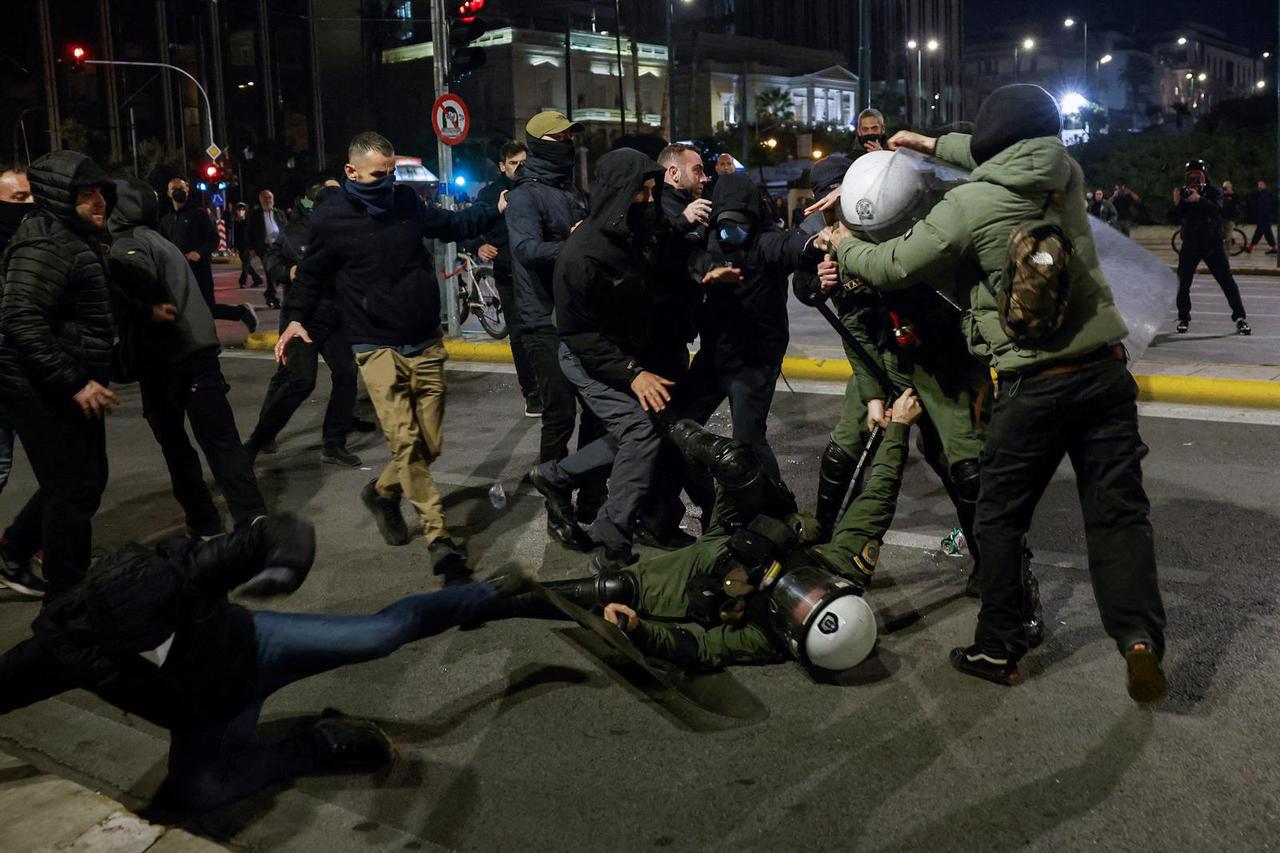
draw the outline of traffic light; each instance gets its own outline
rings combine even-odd
[[[87,51],[82,45],[71,45],[69,49],[71,60],[70,70],[74,73],[82,71],[87,57]]]
[[[486,60],[486,54],[484,48],[468,46],[474,41],[482,36],[488,29],[488,24],[476,15],[485,7],[485,0],[464,0],[457,5],[451,7],[449,27],[449,58],[450,82],[457,82],[484,65]]]
[[[210,162],[203,168],[203,173],[209,182],[217,182],[220,180],[221,170],[219,166],[215,163]]]

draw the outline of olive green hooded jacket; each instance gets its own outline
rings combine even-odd
[[[1128,332],[1100,266],[1086,212],[1082,171],[1056,136],[1019,140],[977,167],[971,154],[969,134],[947,134],[938,139],[936,157],[972,171],[970,182],[953,189],[904,235],[878,245],[850,238],[836,250],[843,276],[857,277],[882,290],[897,290],[919,282],[955,281],[960,298],[968,290],[970,306],[962,321],[971,352],[1001,375],[1038,370],[1052,363],[1074,359],[1124,339]],[[1044,218],[1059,223],[1073,244],[1067,314],[1059,333],[1037,348],[1018,347],[1002,331],[991,284],[1005,263],[1009,235],[1024,220],[1038,219],[1051,192],[1053,199]]]

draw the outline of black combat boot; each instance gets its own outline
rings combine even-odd
[[[848,491],[857,460],[850,456],[835,441],[830,441],[821,456],[816,510],[815,514],[821,531],[821,537],[824,541],[829,540],[836,525],[843,502]]]

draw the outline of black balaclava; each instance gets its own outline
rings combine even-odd
[[[526,174],[539,178],[554,177],[567,181],[572,180],[575,163],[576,149],[573,141],[558,141],[542,139],[528,135],[526,143],[529,150],[529,156],[516,175]]]
[[[378,218],[386,216],[394,207],[395,185],[395,173],[392,172],[369,183],[354,182],[348,178],[343,181],[343,189],[348,195],[363,205],[371,217]]]
[[[1058,105],[1052,95],[1038,85],[1021,83],[1003,86],[995,90],[984,100],[974,121],[974,130],[971,141],[971,153],[976,163],[980,165],[1010,146],[1022,140],[1058,135],[1061,131],[1061,119]]]
[[[0,201],[0,250],[9,241],[26,215],[36,210],[36,206],[28,202],[21,203],[17,202]]]

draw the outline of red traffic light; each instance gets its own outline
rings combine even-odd
[[[466,23],[470,23],[475,20],[475,14],[482,10],[485,5],[485,0],[464,0],[457,8],[455,13],[461,22]]]
[[[72,57],[76,60],[81,60],[85,58],[86,54],[86,50],[80,46],[74,46],[71,50]]]
[[[204,173],[210,179],[215,179],[219,176],[220,170],[216,164],[211,163],[205,166]]]

